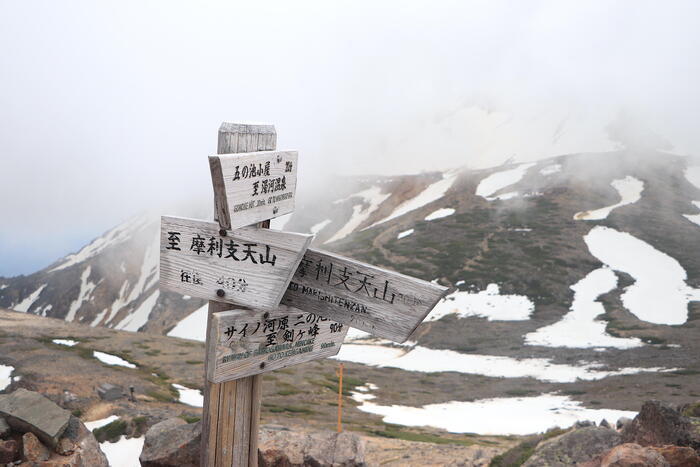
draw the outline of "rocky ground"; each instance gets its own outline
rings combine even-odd
[[[98,437],[101,442],[125,436],[142,436],[150,426],[175,417],[191,422],[201,417],[201,409],[178,402],[178,393],[173,384],[196,389],[203,387],[203,343],[162,336],[97,328],[0,309],[0,364],[14,367],[14,380],[5,392],[23,388],[38,392],[84,421],[103,419],[116,414],[122,423],[101,431]],[[401,427],[383,423],[380,417],[358,411],[357,404],[350,396],[351,389],[368,381],[379,381],[382,370],[356,365],[346,365],[343,424],[346,431],[361,437],[366,448],[366,461],[372,465],[448,465],[458,459],[468,465],[486,465],[492,457],[516,444],[519,438],[451,434],[438,429]],[[337,408],[337,362],[330,360],[321,360],[265,374],[261,423],[273,426],[281,426],[294,433],[329,432],[335,429]],[[133,368],[108,365],[94,358],[94,350],[117,356],[137,367]],[[73,347],[53,343],[54,338],[79,342]],[[117,387],[117,398],[112,398],[108,384]],[[129,401],[128,389],[134,387],[135,401]],[[420,393],[420,383],[413,382],[414,388]],[[106,389],[101,398],[97,392]]]

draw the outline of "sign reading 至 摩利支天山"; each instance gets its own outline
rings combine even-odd
[[[215,195],[216,214],[220,225],[224,228],[236,228],[253,224],[289,213],[294,210],[297,173],[297,163],[298,153],[294,151],[258,151],[260,152],[216,155],[209,157],[210,168]]]
[[[208,337],[210,344],[207,349],[208,369],[208,379],[215,383],[236,379],[282,368],[292,365],[335,355],[340,349],[349,327],[312,313],[308,313],[291,307],[280,305],[277,310],[270,312],[239,310],[223,311],[213,315]]]
[[[163,216],[161,220],[160,247],[160,282],[161,286],[190,296],[267,310],[275,308],[280,302],[282,295],[312,239],[311,235],[275,231],[251,227],[232,230],[223,230],[215,223],[176,217]]]

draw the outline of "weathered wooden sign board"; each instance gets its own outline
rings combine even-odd
[[[333,320],[396,342],[404,342],[445,294],[448,288],[320,250],[308,249],[287,289],[281,303],[309,312],[315,313]]]
[[[291,307],[280,306],[277,310],[270,312],[243,310],[222,311],[214,314],[209,332],[207,353],[208,365],[208,377],[211,382],[217,383],[262,373],[321,358],[330,357],[338,353],[349,327],[312,313],[308,313]]]
[[[298,153],[294,151],[261,151],[259,152],[217,155],[209,157],[211,173],[215,196],[218,220],[222,228],[236,228],[249,225],[294,211]]]
[[[232,230],[221,230],[217,223],[174,217],[162,216],[160,239],[160,286],[191,296],[268,310],[277,307],[288,284],[313,237],[312,235],[282,232],[251,227]]]

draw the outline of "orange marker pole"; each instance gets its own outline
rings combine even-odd
[[[338,433],[342,432],[342,404],[343,382],[343,367],[344,369],[343,363],[339,363],[339,369],[336,374],[339,376],[338,393],[338,406],[337,425],[337,429]]]

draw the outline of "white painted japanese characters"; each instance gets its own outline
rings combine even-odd
[[[217,155],[209,157],[210,167],[216,202],[216,213],[220,225],[225,228],[236,228],[253,224],[289,213],[294,211],[298,153],[294,151],[258,151],[260,152]]]
[[[217,223],[174,217],[163,216],[161,220],[160,249],[160,286],[191,296],[266,310],[273,309],[278,305],[287,286],[311,240],[311,235],[275,231],[251,227],[232,230],[221,230]]]
[[[309,249],[305,254],[282,300],[283,304],[314,313],[396,342],[404,342],[444,295],[448,289],[442,286],[319,250]]]
[[[214,313],[209,331],[207,352],[208,366],[208,379],[212,382],[217,383],[257,374],[337,354],[348,330],[348,326],[341,323],[334,322],[313,313],[309,313],[289,307],[281,306],[276,310],[271,312],[243,310],[226,311]]]

